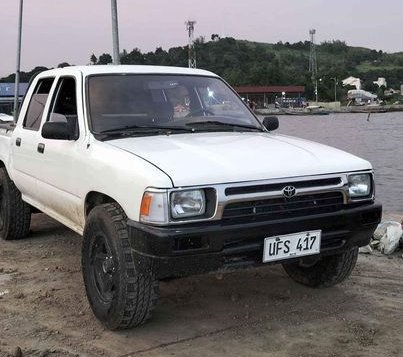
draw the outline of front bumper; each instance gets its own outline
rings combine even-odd
[[[230,225],[226,225],[219,221],[178,226],[160,227],[146,225],[129,220],[130,243],[135,257],[136,267],[140,272],[151,271],[159,279],[185,276],[204,273],[212,271],[227,270],[258,265],[262,264],[264,238],[276,235],[280,235],[311,230],[322,230],[321,255],[336,254],[354,247],[367,245],[382,216],[382,205],[374,203],[354,208],[349,208],[333,213],[312,215],[298,218]]]

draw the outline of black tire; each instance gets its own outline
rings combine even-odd
[[[125,329],[140,325],[149,319],[158,299],[158,290],[159,284],[151,270],[139,273],[136,268],[131,248],[129,242],[129,234],[126,222],[127,218],[121,207],[115,203],[110,203],[95,207],[88,216],[84,232],[82,251],[82,265],[84,282],[88,299],[95,316],[108,328],[112,330]]]
[[[20,192],[10,178],[5,168],[0,168],[0,237],[5,240],[15,240],[25,238],[29,233],[31,218],[31,213],[30,206],[22,200]]]
[[[310,266],[305,266],[300,262],[288,264],[283,264],[283,268],[292,279],[297,282],[304,285],[317,288],[322,287],[328,287],[336,285],[346,279],[351,273],[357,261],[358,253],[358,248],[356,247],[341,254],[328,256],[324,257],[316,263]]]

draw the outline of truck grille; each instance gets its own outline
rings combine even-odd
[[[229,187],[225,189],[225,193],[227,196],[243,194],[247,194],[264,192],[277,191],[281,191],[285,186],[291,185],[298,189],[299,188],[310,188],[315,187],[315,188],[327,186],[335,186],[339,185],[343,182],[340,177],[335,177],[331,178],[326,178],[311,180],[287,182],[266,184],[253,185],[236,187]]]
[[[247,222],[262,221],[267,221],[308,216],[317,214],[335,212],[343,209],[343,194],[340,192],[326,192],[328,193],[312,194],[296,196],[289,199],[281,197],[266,199],[233,203],[226,205],[224,209],[222,218],[224,223],[234,224]]]

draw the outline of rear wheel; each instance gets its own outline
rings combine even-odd
[[[8,175],[6,170],[4,167],[0,169],[0,237],[5,240],[16,240],[28,236],[30,227],[31,217],[31,213],[30,206],[22,200],[20,192]]]
[[[130,328],[142,324],[150,318],[158,297],[158,282],[154,277],[152,271],[141,272],[137,271],[129,241],[129,235],[126,222],[127,218],[124,212],[117,203],[109,203],[95,207],[89,214],[84,232],[82,255],[82,264],[84,281],[89,302],[96,317],[107,327],[112,330]]]
[[[329,287],[338,284],[347,278],[351,273],[356,263],[358,255],[358,248],[356,247],[341,254],[328,256],[325,256],[315,263],[311,265],[307,265],[303,264],[303,261],[289,264],[283,264],[284,269],[293,280],[301,284],[311,287]]]

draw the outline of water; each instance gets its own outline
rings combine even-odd
[[[280,124],[279,133],[295,136],[333,146],[361,157],[371,162],[374,168],[376,184],[376,199],[383,204],[385,212],[403,213],[403,112],[372,114],[367,122],[368,114],[333,114],[326,116],[279,116]]]

